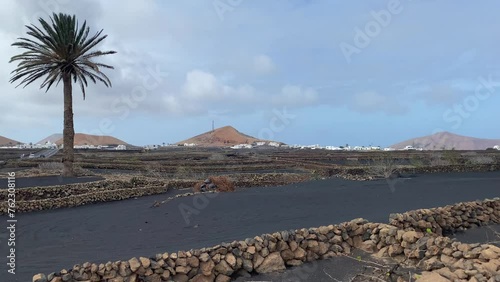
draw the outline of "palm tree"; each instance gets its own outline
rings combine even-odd
[[[80,28],[75,16],[54,13],[50,19],[51,24],[40,17],[41,28],[34,25],[27,26],[29,38],[18,38],[19,41],[11,45],[26,50],[22,54],[12,57],[10,62],[20,61],[13,73],[10,83],[21,80],[19,84],[25,87],[40,78],[45,77],[39,88],[46,88],[46,93],[54,83],[63,82],[64,104],[63,155],[62,161],[64,165],[63,176],[74,176],[73,168],[74,156],[74,132],[72,98],[72,83],[79,83],[85,101],[85,90],[89,80],[94,83],[101,82],[107,87],[111,87],[111,81],[101,70],[101,68],[114,69],[111,66],[93,61],[98,57],[116,53],[115,51],[96,51],[92,49],[108,36],[102,35],[103,29],[89,37],[90,30],[85,21]]]

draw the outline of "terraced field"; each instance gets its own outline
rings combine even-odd
[[[102,262],[129,258],[135,256],[150,256],[160,252],[203,247],[275,231],[337,223],[359,217],[384,223],[390,213],[500,196],[499,191],[500,151],[466,152],[339,152],[312,150],[243,150],[171,148],[167,150],[146,152],[132,151],[77,151],[75,166],[84,177],[71,179],[58,177],[58,166],[53,160],[8,158],[14,153],[0,152],[0,156],[7,160],[0,173],[15,171],[18,177],[19,237],[19,274],[14,281],[29,281],[34,273],[57,271],[85,261]],[[214,175],[225,175],[238,187],[234,193],[222,193],[187,220],[179,207],[183,205],[193,205],[194,198],[190,196],[177,198],[155,208],[154,204],[181,193],[189,192],[195,183]],[[0,210],[5,212],[6,189],[0,189]],[[5,176],[1,178],[0,188],[6,188]]]

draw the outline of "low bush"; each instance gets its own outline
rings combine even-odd
[[[235,186],[234,184],[228,177],[224,176],[212,176],[207,179],[208,180],[210,184],[214,184],[216,188],[214,189],[218,192],[231,192],[235,191]],[[193,190],[195,192],[200,192],[202,191],[202,187],[203,185],[207,185],[206,181],[202,181],[194,185]]]
[[[369,175],[376,177],[386,178],[391,178],[395,177],[399,174],[400,170],[399,166],[399,162],[390,155],[383,155],[370,161],[370,163],[367,171]]]

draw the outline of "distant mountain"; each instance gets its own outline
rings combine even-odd
[[[54,143],[61,139],[63,136],[63,134],[56,133],[49,136],[44,139],[41,140],[34,144],[46,144],[48,142]]]
[[[427,136],[412,139],[390,146],[396,149],[401,149],[409,145],[418,148],[422,148],[426,150],[440,150],[444,148],[446,149],[467,150],[483,150],[494,147],[496,145],[500,145],[500,139],[483,139],[471,137],[463,136],[447,132],[440,132],[435,134]]]
[[[255,142],[264,141],[240,132],[231,126],[226,126],[214,130],[206,132],[183,141],[176,143],[178,144],[193,143],[201,147],[220,147],[231,146],[241,144],[251,144]]]
[[[104,136],[92,135],[80,133],[76,133],[75,136],[74,141],[74,145],[78,146],[87,145],[92,145],[96,146],[103,145],[130,145],[125,142],[121,140],[111,136]],[[58,145],[64,144],[63,143],[63,139],[61,138],[58,140],[54,142]]]
[[[6,146],[15,145],[19,143],[23,143],[12,139],[11,139],[1,136],[0,137],[0,146]]]

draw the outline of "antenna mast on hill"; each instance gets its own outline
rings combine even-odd
[[[212,132],[214,132],[214,119],[212,122]]]

